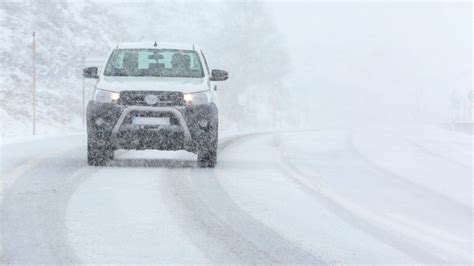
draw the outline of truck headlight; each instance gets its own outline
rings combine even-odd
[[[191,93],[185,94],[184,93],[183,98],[186,103],[186,104],[195,105],[208,104],[210,101],[211,95],[210,97],[209,92],[205,91],[206,92]]]
[[[103,103],[116,103],[117,101],[120,97],[120,93],[116,92],[109,91],[103,90],[96,88],[93,95],[95,101]]]

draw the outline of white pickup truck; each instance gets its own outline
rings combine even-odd
[[[222,70],[209,70],[205,55],[196,44],[170,43],[152,41],[136,43],[120,43],[112,50],[103,66],[84,68],[83,77],[97,79],[92,98],[87,106],[88,161],[89,165],[105,165],[107,161],[113,159],[115,149],[185,150],[197,153],[199,167],[214,167],[217,162],[218,125],[217,87],[215,82],[226,80],[229,74]]]

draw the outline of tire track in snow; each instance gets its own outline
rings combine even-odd
[[[66,264],[75,263],[79,261],[69,243],[67,236],[67,229],[65,225],[65,217],[69,199],[79,185],[100,168],[87,167],[85,161],[78,153],[83,154],[83,148],[76,148],[65,151],[52,153],[47,157],[42,156],[41,160],[35,161],[34,165],[27,164],[28,168],[17,177],[6,190],[2,210],[2,240],[4,244],[4,253],[0,263],[19,263]]]
[[[337,195],[327,191],[310,181],[313,177],[308,177],[295,166],[282,158],[279,143],[275,143],[274,158],[285,176],[291,179],[305,191],[319,202],[324,204],[335,214],[350,224],[389,245],[393,248],[416,260],[419,260],[424,263],[447,263],[443,254],[436,253],[428,247],[422,242],[414,243],[414,239],[395,230],[389,230],[393,225],[377,215]],[[446,251],[456,255],[458,251],[448,249]],[[457,255],[466,257],[468,255],[461,252]],[[443,250],[445,246],[438,246],[439,250]]]
[[[54,151],[22,161],[18,164],[7,170],[4,169],[3,162],[4,147],[0,147],[0,160],[1,160],[0,164],[3,165],[0,168],[0,218],[5,216],[3,208],[3,201],[5,196],[5,192],[7,191],[9,186],[14,183],[16,179],[31,170],[38,166],[40,162],[52,156],[60,154],[69,151],[73,150],[73,148],[62,149]],[[0,262],[2,262],[5,255],[4,252],[4,247],[3,234],[1,234],[2,240],[0,243]],[[2,231],[3,225],[3,218],[0,221],[0,231]]]
[[[4,172],[2,168],[0,171],[1,175],[0,184],[0,206],[2,202],[3,191],[7,190],[10,185],[15,182],[16,178],[21,176],[30,171],[36,167],[43,161],[53,156],[61,154],[79,148],[77,147],[73,148],[68,148],[49,152],[22,162],[8,171]]]
[[[169,203],[174,212],[183,229],[191,239],[208,257],[211,261],[219,263],[263,263],[267,264],[274,263],[287,263],[324,264],[321,260],[292,243],[262,223],[256,220],[235,204],[220,184],[214,170],[208,169],[194,169],[186,171],[180,176],[170,177],[172,191],[162,191],[168,194],[165,198]],[[270,133],[253,133],[226,139],[220,143],[219,153],[223,151],[234,144],[256,136]]]
[[[392,171],[381,166],[369,158],[364,154],[358,150],[355,144],[354,138],[354,134],[351,134],[347,141],[347,146],[349,147],[349,151],[358,157],[377,173],[383,176],[392,178],[393,180],[397,180],[398,182],[410,187],[412,190],[415,189],[423,193],[429,194],[436,198],[443,200],[444,204],[448,205],[452,209],[456,209],[460,212],[468,216],[472,216],[474,210],[469,206],[449,197],[439,192],[415,182],[412,181]]]
[[[464,163],[460,162],[442,154],[438,153],[435,152],[426,147],[426,146],[406,137],[399,135],[398,136],[406,142],[413,146],[418,150],[426,154],[437,158],[455,165],[461,167],[465,169],[471,169],[473,165],[467,165]]]

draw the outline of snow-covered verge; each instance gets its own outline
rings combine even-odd
[[[298,184],[317,194],[334,209],[338,209],[342,216],[350,217],[352,223],[368,233],[384,238],[386,242],[415,257],[435,258],[450,263],[465,263],[472,260],[472,193],[473,189],[472,164],[472,136],[442,129],[436,126],[425,125],[409,126],[379,126],[348,131],[327,130],[311,133],[300,133],[298,138],[282,136],[278,141],[277,153],[286,172],[290,174]]]
[[[353,142],[356,150],[369,161],[382,168],[394,175],[429,189],[468,207],[472,209],[472,160],[474,153],[472,142],[474,136],[446,130],[436,126],[412,126],[407,128],[381,128],[372,127],[356,131],[353,138]]]

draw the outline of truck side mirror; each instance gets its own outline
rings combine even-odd
[[[211,75],[210,80],[213,81],[224,81],[228,79],[228,72],[222,70],[215,69],[211,71]]]
[[[84,78],[97,79],[99,77],[98,74],[98,68],[96,67],[88,67],[84,69],[83,70],[83,76]]]

